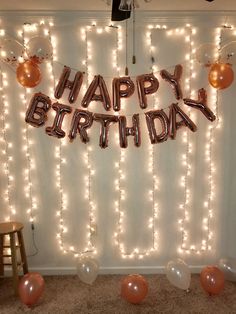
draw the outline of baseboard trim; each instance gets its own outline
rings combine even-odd
[[[165,272],[165,267],[163,266],[157,266],[153,267],[153,266],[131,267],[120,267],[116,266],[118,267],[101,267],[99,273],[99,274],[103,275],[114,274],[128,274],[132,273],[147,274],[164,274]],[[28,270],[31,272],[38,272],[43,275],[45,276],[62,275],[75,275],[76,273],[76,267],[32,267]],[[200,272],[205,265],[201,266],[189,266],[190,269],[192,273],[200,273]],[[5,272],[6,277],[7,276],[11,276],[11,271],[8,267]]]

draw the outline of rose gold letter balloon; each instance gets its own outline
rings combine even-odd
[[[103,103],[104,108],[106,111],[110,110],[111,106],[111,102],[105,82],[102,76],[98,75],[96,75],[93,80],[89,86],[87,91],[82,100],[81,105],[85,108],[87,108],[89,105],[91,101],[99,101]],[[97,94],[96,92],[99,87],[100,93],[101,94]]]
[[[28,60],[24,62],[20,64],[19,64],[16,70],[17,79],[20,84],[24,87],[28,88],[32,88],[36,86],[40,83],[41,77],[41,73],[39,68],[38,65],[29,60]]]
[[[176,99],[178,100],[183,98],[182,91],[180,83],[181,78],[183,70],[182,65],[181,66],[180,64],[175,66],[174,74],[173,75],[171,74],[166,70],[162,70],[160,73],[161,77],[168,82],[171,86],[174,92]]]
[[[50,136],[55,136],[53,137],[61,138],[65,137],[65,133],[62,129],[62,125],[64,118],[66,114],[70,114],[72,110],[73,109],[69,106],[58,103],[54,103],[52,106],[52,107],[56,112],[56,113],[53,124],[51,127],[47,127],[46,129],[46,133]]]
[[[146,280],[143,276],[136,274],[132,275],[129,275],[122,280],[121,287],[121,296],[129,302],[134,304],[138,304],[141,303],[146,296],[148,292],[148,284]]]
[[[98,114],[94,114],[94,121],[100,122],[101,125],[100,132],[99,146],[102,148],[104,148],[108,147],[108,138],[109,128],[112,123],[116,123],[118,119],[118,117],[114,115]]]
[[[51,101],[49,97],[41,93],[36,93],[32,98],[26,113],[25,121],[31,125],[35,127],[40,127],[44,125],[47,119],[47,113],[48,111],[51,107]]]
[[[21,298],[22,303],[23,303],[29,307],[30,307],[37,303],[44,290],[45,284],[43,277],[38,273],[33,273],[33,272],[25,275],[21,278],[18,289],[20,300]]]
[[[203,88],[201,88],[198,92],[198,100],[188,99],[187,98],[183,99],[184,103],[189,106],[195,108],[199,110],[204,114],[206,118],[212,122],[217,118],[207,105],[207,94],[205,89]]]
[[[125,148],[127,148],[128,144],[127,136],[133,136],[134,138],[134,144],[137,148],[138,147],[141,145],[141,135],[139,118],[139,114],[134,114],[132,118],[132,122],[133,126],[131,127],[127,127],[127,121],[125,116],[120,116],[118,122],[119,120],[119,131],[120,147]]]
[[[232,83],[234,79],[234,73],[232,67],[228,64],[218,63],[216,63],[211,66],[208,77],[209,82],[211,85],[212,86],[217,89],[224,89],[230,86]]]
[[[62,96],[66,88],[70,90],[70,92],[68,98],[69,103],[74,103],[77,99],[80,89],[82,85],[83,79],[83,73],[79,71],[76,74],[73,81],[68,79],[70,75],[71,71],[70,67],[64,66],[64,68],[58,83],[55,89],[55,91],[54,96],[58,99],[60,99]]]
[[[89,137],[87,131],[92,125],[93,123],[93,115],[91,112],[83,110],[77,109],[76,109],[73,116],[71,123],[71,128],[69,134],[69,138],[71,142],[76,138],[77,134],[78,133],[79,133],[81,141],[84,143],[85,143],[89,142]]]
[[[114,111],[119,111],[121,106],[121,98],[127,98],[133,95],[135,88],[134,84],[130,77],[121,77],[117,78],[114,78],[112,83],[113,97],[113,107]]]
[[[175,139],[176,138],[177,130],[183,126],[187,126],[192,132],[196,132],[197,128],[193,121],[187,116],[183,110],[182,111],[178,105],[178,104],[173,103],[170,108],[169,119],[170,123],[169,136],[173,139]],[[179,121],[177,121],[177,115],[182,119]]]
[[[139,99],[140,107],[143,109],[147,108],[148,104],[147,103],[147,97],[146,95],[155,93],[158,89],[159,85],[159,82],[155,76],[151,73],[152,74],[146,74],[137,76],[136,80],[137,84],[138,95]],[[145,85],[148,84],[148,86]]]
[[[211,295],[216,295],[220,293],[223,290],[225,281],[223,272],[218,268],[214,266],[207,266],[201,271],[200,278],[201,284],[204,290]]]

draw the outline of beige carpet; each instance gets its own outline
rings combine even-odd
[[[56,314],[73,313],[87,314],[92,313],[114,314],[145,313],[204,313],[208,314],[212,313],[217,314],[236,313],[236,283],[227,282],[224,290],[220,296],[209,297],[201,288],[198,275],[192,276],[191,291],[189,294],[170,285],[164,275],[151,275],[145,276],[149,285],[149,291],[148,295],[141,305],[133,305],[128,303],[120,297],[120,280],[125,276],[99,276],[94,284],[91,286],[84,284],[75,276],[53,276],[45,277],[46,287],[45,292],[39,303],[33,309],[29,309],[21,303],[19,299],[15,298],[12,293],[12,284],[10,278],[0,278],[0,314],[17,313],[44,313]]]

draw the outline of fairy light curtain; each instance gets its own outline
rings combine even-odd
[[[61,256],[58,249],[57,240],[62,253],[69,253],[67,257],[59,257],[61,265],[65,260],[70,263],[70,253],[76,257],[85,252],[96,253],[106,265],[115,265],[117,258],[123,266],[132,259],[134,264],[145,258],[147,264],[152,264],[153,256],[162,256],[161,261],[170,254],[187,256],[194,261],[200,261],[198,256],[205,257],[214,256],[219,243],[217,224],[221,214],[218,206],[219,188],[217,169],[219,146],[215,140],[221,120],[219,107],[222,101],[214,90],[209,87],[205,69],[193,59],[195,50],[203,41],[214,42],[219,46],[223,35],[220,28],[209,28],[207,33],[203,32],[200,27],[181,23],[175,27],[167,24],[153,25],[144,22],[137,25],[137,64],[128,66],[133,79],[143,73],[153,73],[158,77],[160,86],[157,92],[149,96],[147,110],[167,108],[175,99],[173,92],[160,75],[160,70],[165,69],[173,73],[176,64],[182,64],[184,71],[181,81],[184,97],[197,99],[197,89],[206,88],[209,106],[217,116],[217,123],[210,124],[200,112],[185,108],[186,112],[198,126],[198,133],[191,133],[186,129],[179,131],[176,141],[169,141],[163,144],[151,145],[149,137],[144,112],[139,109],[137,91],[123,102],[121,111],[115,115],[125,115],[130,126],[133,113],[139,112],[142,135],[142,146],[136,149],[131,138],[127,149],[119,148],[117,128],[110,128],[109,139],[109,148],[105,151],[101,150],[98,145],[100,126],[96,124],[90,131],[90,143],[84,146],[77,137],[72,144],[66,139],[61,140],[49,138],[43,129],[35,129],[25,123],[25,111],[34,92],[40,91],[55,99],[54,91],[64,65],[71,66],[74,76],[75,70],[85,71],[87,75],[77,102],[73,105],[73,109],[78,108],[87,87],[95,74],[102,74],[111,94],[112,78],[124,75],[125,63],[125,25],[109,28],[109,22],[69,22],[65,17],[64,24],[60,20],[46,19],[39,29],[16,22],[19,27],[10,30],[5,27],[5,32],[18,39],[22,43],[37,34],[48,37],[54,46],[53,57],[55,61],[40,65],[43,77],[41,85],[34,90],[24,89],[16,83],[13,71],[5,64],[1,64],[2,154],[1,158],[4,162],[1,184],[5,198],[1,200],[4,211],[3,220],[15,217],[24,220],[30,233],[30,226],[34,223],[38,236],[42,255],[38,255],[37,264],[44,263],[42,257],[46,249],[43,243],[43,232],[47,233],[50,245],[57,256]],[[106,113],[100,103],[94,102],[88,108],[91,112]],[[59,103],[69,104],[66,93]],[[65,128],[69,129],[70,119],[65,119]],[[15,88],[14,96],[10,91],[9,84]],[[54,115],[52,111],[48,119],[52,122]],[[40,24],[40,19],[36,18],[35,23]],[[50,225],[57,226],[52,231]],[[128,41],[128,52],[131,45]]]

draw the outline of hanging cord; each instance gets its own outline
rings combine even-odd
[[[135,11],[135,5],[133,0],[133,20],[132,18],[133,26],[133,52],[132,63],[135,64],[136,64],[136,59],[135,46],[136,38],[135,34],[136,36],[135,30],[136,32],[135,28],[136,26]]]
[[[125,50],[126,48],[125,55],[126,60],[125,75],[127,76],[129,75],[128,62],[128,22],[126,18],[126,45]]]
[[[27,258],[33,257],[37,255],[39,251],[37,245],[36,246],[35,233],[35,228],[33,223],[31,224],[31,228],[32,234],[31,232],[32,236],[32,241],[34,249],[35,252],[29,255],[27,255]]]

